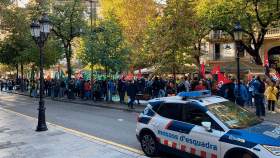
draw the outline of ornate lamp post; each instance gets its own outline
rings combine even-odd
[[[38,45],[40,48],[40,94],[39,109],[38,107],[39,112],[38,119],[38,123],[36,131],[44,131],[48,130],[46,125],[45,116],[45,110],[43,96],[43,55],[42,48],[47,41],[48,37],[48,36],[50,33],[50,29],[51,19],[50,21],[47,17],[47,13],[44,13],[42,19],[38,22],[40,22],[40,26],[38,23],[37,19],[34,19],[34,21],[30,26],[31,30],[31,34],[37,46]]]
[[[243,107],[245,105],[241,105],[242,104],[242,101],[240,87],[240,71],[239,62],[240,56],[239,58],[240,43],[242,40],[243,30],[245,30],[241,27],[239,21],[236,26],[233,29],[234,35],[234,39],[237,45],[236,48],[237,46],[237,70],[238,86],[237,101],[236,101],[238,105],[240,105]]]

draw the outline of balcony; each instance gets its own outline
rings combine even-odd
[[[271,28],[273,29],[269,29],[266,34],[265,37],[266,38],[271,38],[280,37],[280,29],[278,28]]]

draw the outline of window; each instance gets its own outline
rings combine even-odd
[[[178,120],[179,116],[178,118],[179,114],[179,110],[180,104],[170,103],[165,103],[163,104],[162,104],[158,110],[158,112],[157,112],[160,116],[165,117],[171,119]]]
[[[223,131],[223,130],[211,117],[196,106],[195,105],[187,104],[182,106],[182,121],[188,123],[196,125],[202,126],[202,122],[211,122],[211,128],[217,130]]]
[[[159,103],[155,105],[152,109],[153,111],[157,113],[157,112],[159,108],[162,104],[163,103]]]
[[[227,102],[222,102],[206,106],[207,109],[212,113],[228,127],[228,128],[233,129],[238,129],[247,128],[261,123],[262,121],[261,119],[257,117],[253,114],[245,109],[244,109],[230,101],[225,101]]]

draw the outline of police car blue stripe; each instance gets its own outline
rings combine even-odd
[[[153,112],[150,108],[148,112],[147,113],[147,114],[144,115],[153,116],[155,112]]]
[[[191,130],[195,127],[194,125],[181,122],[177,121],[174,120],[169,126],[167,129],[170,130],[183,133],[188,134],[189,134]]]
[[[246,132],[242,132],[235,130],[231,130],[229,131],[221,137],[219,141],[223,142],[240,146],[248,148],[252,148],[256,146],[257,144],[259,144],[252,140],[257,138],[256,137],[254,134]]]
[[[147,123],[150,119],[152,117],[142,117],[140,121],[140,123],[147,124]]]

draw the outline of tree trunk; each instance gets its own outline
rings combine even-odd
[[[23,82],[23,63],[21,61],[21,81],[22,79],[21,85],[21,89],[23,93],[23,87],[24,89]]]
[[[68,81],[70,82],[72,72],[71,71],[71,54],[72,56],[71,52],[72,54],[71,49],[71,44],[69,44],[68,47],[69,48],[65,51],[67,51],[66,54],[67,63],[68,75]]]
[[[176,96],[177,94],[177,89],[176,80],[176,76],[175,67],[173,71],[174,81],[174,90]]]
[[[106,101],[109,101],[109,91],[108,86],[107,73],[107,66],[105,66],[105,70],[106,78],[105,77],[106,84]]]
[[[18,84],[18,71],[19,67],[17,63],[16,65],[16,84]]]

